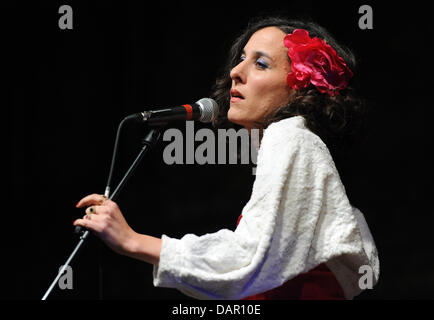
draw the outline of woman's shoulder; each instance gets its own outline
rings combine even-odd
[[[295,117],[286,118],[276,122],[271,123],[264,131],[263,137],[261,143],[269,145],[280,146],[291,144],[293,146],[303,147],[304,149],[310,147],[319,148],[325,151],[328,150],[326,146],[320,138],[306,127],[304,117],[300,116],[293,116]]]

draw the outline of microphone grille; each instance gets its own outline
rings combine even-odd
[[[214,100],[210,98],[203,98],[195,102],[200,106],[201,112],[201,117],[200,115],[199,121],[206,123],[211,122],[216,119],[219,111],[219,107],[215,100]]]

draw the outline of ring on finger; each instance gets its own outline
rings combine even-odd
[[[91,215],[96,213],[96,208],[94,206],[90,206],[88,209],[87,211],[86,209],[86,214],[88,217],[89,219]]]
[[[108,197],[104,195],[101,195],[102,199],[100,199],[99,204],[100,205],[102,205],[104,202],[105,201],[109,198]]]

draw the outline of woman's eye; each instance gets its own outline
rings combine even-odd
[[[261,69],[265,69],[269,67],[267,63],[263,60],[259,58],[255,61],[255,64],[257,67]],[[245,57],[244,55],[239,58],[238,64],[245,60],[246,60],[246,55]]]
[[[261,59],[258,59],[256,62],[257,66],[260,68],[264,69],[268,68],[268,64]]]

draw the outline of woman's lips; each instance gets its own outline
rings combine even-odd
[[[230,100],[230,102],[234,103],[242,101],[244,99],[237,97],[232,97]]]
[[[231,97],[230,102],[231,102],[235,103],[240,101],[244,99],[243,95],[237,90],[233,89],[231,89],[230,92]]]

